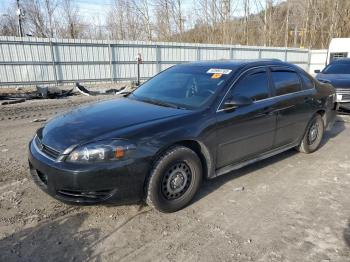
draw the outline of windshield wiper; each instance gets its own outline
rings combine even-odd
[[[122,92],[118,92],[118,94],[123,96],[124,97],[128,97],[131,93],[132,95],[132,91],[120,91]]]
[[[187,109],[185,108],[180,106],[172,103],[161,101],[149,98],[138,98],[142,101],[157,105],[161,106],[174,108],[179,109]]]

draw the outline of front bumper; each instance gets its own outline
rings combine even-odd
[[[346,89],[336,88],[336,101],[339,103],[350,103],[350,89]]]
[[[35,183],[44,191],[53,197],[64,202],[80,204],[113,203],[125,203],[138,201],[143,197],[145,177],[149,169],[149,162],[145,159],[131,159],[109,163],[85,165],[60,162],[53,160],[41,153],[32,141],[29,145],[29,163],[30,173]]]

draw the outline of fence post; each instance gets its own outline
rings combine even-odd
[[[161,47],[158,45],[156,45],[156,57],[157,71],[158,73],[161,72]]]
[[[234,52],[232,47],[230,47],[230,59],[234,59]]]
[[[196,57],[197,55],[197,61],[201,60],[201,52],[200,47],[197,47],[197,52]]]
[[[262,49],[260,47],[258,51],[259,53],[258,55],[260,60],[262,57]]]
[[[312,50],[308,49],[308,65],[307,69],[308,67],[308,72],[311,73],[310,71],[311,67],[311,62],[312,54]]]
[[[285,48],[284,61],[287,62],[288,56],[288,50],[289,49]]]
[[[54,76],[54,79],[57,86],[58,84],[58,80],[57,76],[56,63],[54,51],[53,45],[54,45],[51,38],[49,40],[50,49],[52,64]]]
[[[110,74],[111,82],[113,83],[115,78],[113,74],[113,60],[112,45],[111,41],[110,40],[108,44],[109,56],[109,60]]]

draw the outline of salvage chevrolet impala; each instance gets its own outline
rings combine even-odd
[[[193,198],[200,187],[203,178],[213,178],[252,163],[293,148],[305,153],[313,153],[319,146],[325,129],[334,113],[335,91],[331,85],[318,82],[296,66],[276,60],[258,60],[254,61],[215,61],[197,62],[174,66],[153,77],[131,93],[122,98],[97,103],[81,107],[57,117],[38,130],[29,145],[29,163],[31,174],[34,180],[45,192],[64,202],[85,204],[108,203],[143,200],[153,207],[163,212],[173,212],[186,206]]]

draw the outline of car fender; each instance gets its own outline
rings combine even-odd
[[[172,141],[166,144],[159,149],[155,155],[155,156],[152,162],[154,162],[166,151],[170,148],[177,145],[181,145],[189,148],[195,152],[197,153],[197,154],[200,158],[203,165],[204,173],[204,177],[209,179],[214,177],[215,175],[215,156],[212,155],[208,145],[205,144],[205,142],[199,140],[191,137],[183,137],[176,140]]]

